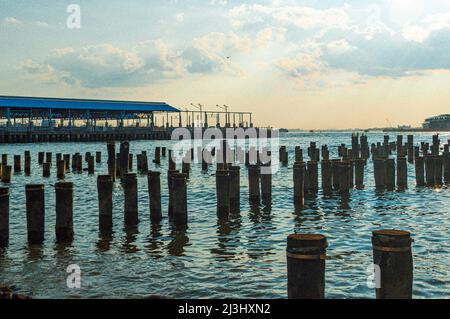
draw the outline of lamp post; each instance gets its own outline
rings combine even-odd
[[[230,125],[229,121],[228,110],[229,106],[228,106],[224,104],[223,107],[218,105],[215,106],[221,109],[225,110],[225,116],[226,114],[225,123],[225,127],[229,127]]]

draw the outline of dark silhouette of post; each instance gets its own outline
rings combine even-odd
[[[294,234],[287,237],[287,264],[288,286],[288,299],[324,299],[325,295],[325,266],[327,241],[325,236],[318,234]]]
[[[113,203],[112,199],[113,185],[113,179],[111,175],[99,175],[97,178],[98,202],[99,206],[99,229],[101,234],[108,234],[112,233],[113,227],[113,221],[112,217]]]
[[[30,184],[25,186],[26,194],[26,207],[27,225],[28,243],[33,245],[34,244],[42,244],[44,240],[45,226],[45,201],[44,184]]]
[[[124,201],[125,201],[124,210],[124,220],[125,228],[136,228],[139,222],[138,215],[138,209],[137,186],[137,178],[136,174],[132,173],[128,173],[123,175]]]
[[[152,172],[148,172],[148,185],[150,204],[149,202],[150,208],[150,218],[153,223],[159,223],[162,219],[161,196],[160,172],[150,171]]]
[[[8,246],[9,242],[9,223],[10,201],[10,192],[9,188],[1,187],[0,190],[0,248]]]
[[[56,225],[55,229],[56,233],[56,241],[59,243],[68,242],[72,242],[74,237],[73,224],[73,182],[60,182],[55,184],[56,202]]]
[[[412,299],[413,275],[413,263],[411,247],[412,240],[409,232],[400,230],[377,230],[372,233],[373,256],[376,278],[379,285],[376,289],[376,295],[377,299]]]

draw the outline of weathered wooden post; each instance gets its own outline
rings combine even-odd
[[[240,166],[232,166],[229,168],[230,180],[230,209],[232,213],[235,213],[240,211]]]
[[[162,157],[166,157],[166,152],[167,148],[166,147],[162,147],[161,150],[161,155]]]
[[[303,160],[303,152],[300,146],[296,146],[295,149],[295,162],[302,162]]]
[[[94,158],[93,156],[89,156],[88,160],[87,158],[88,168],[88,174],[94,174],[95,170]]]
[[[434,158],[434,181],[436,186],[442,186],[443,182],[443,157],[438,155],[437,154]]]
[[[108,158],[108,176],[109,174],[112,178],[114,183],[115,180],[116,172],[116,160],[115,143],[113,142],[108,142],[107,146]]]
[[[128,157],[129,157],[128,162],[128,171],[131,172],[133,171],[133,154],[130,153]]]
[[[268,164],[262,164],[262,165],[260,169],[261,191],[261,195],[262,203],[265,205],[270,205],[272,200],[272,168],[270,160]]]
[[[327,241],[325,236],[318,234],[294,234],[287,237],[287,266],[288,288],[288,299],[325,299],[325,266]]]
[[[161,163],[161,149],[160,147],[156,147],[155,150],[155,157],[153,162],[158,165]]]
[[[365,163],[365,159],[361,158],[359,158],[355,160],[355,184],[357,189],[360,189],[364,188],[364,173]]]
[[[59,243],[65,242],[69,242],[73,241],[74,234],[73,227],[73,182],[60,182],[55,184],[56,200],[56,241]]]
[[[9,165],[2,164],[2,177],[1,179],[3,183],[11,183],[12,171],[12,167]]]
[[[136,228],[139,222],[138,215],[138,209],[137,186],[137,179],[136,174],[132,173],[127,173],[123,175],[123,185],[125,198],[124,213],[124,223],[126,228]]]
[[[1,187],[0,190],[0,248],[8,246],[9,242],[9,222],[10,200],[10,192],[9,188]]]
[[[411,248],[412,240],[409,232],[398,230],[378,230],[373,232],[372,237],[373,253],[373,257],[377,282],[376,295],[377,299],[412,299],[413,275],[413,261]]]
[[[307,189],[308,193],[312,194],[316,194],[318,191],[318,165],[317,161],[308,161],[307,164],[307,172],[308,184],[307,182],[308,187]]]
[[[396,173],[395,175],[396,165],[395,160],[392,158],[388,158],[385,163],[386,167],[385,168],[385,183],[387,190],[392,191],[395,189]]]
[[[449,182],[450,184],[450,154],[446,154],[443,159],[444,163],[443,161],[444,178],[444,182],[448,184]]]
[[[176,169],[176,163],[173,159],[173,154],[172,150],[169,150],[168,153],[168,165],[169,169],[174,170]]]
[[[253,204],[259,204],[260,202],[260,167],[257,165],[249,165],[248,169],[249,189],[249,201]]]
[[[407,138],[407,144],[408,146],[407,151],[408,161],[409,163],[413,163],[414,161],[414,136],[412,135],[408,135]]]
[[[426,185],[430,187],[434,187],[435,185],[434,177],[435,179],[434,159],[432,155],[426,155],[425,158],[425,173]]]
[[[345,195],[349,193],[350,186],[349,175],[350,165],[349,160],[345,160],[340,163],[339,174],[339,181],[340,193]]]
[[[179,173],[179,171],[174,169],[169,169],[167,173],[168,196],[168,215],[170,220],[174,219],[173,218],[173,185],[173,175]]]
[[[19,155],[14,155],[14,173],[20,173],[22,171],[21,164],[21,156]]]
[[[302,207],[304,203],[304,195],[305,191],[304,186],[306,168],[306,164],[303,162],[295,162],[293,168],[293,181],[294,205],[297,207]]]
[[[383,190],[385,187],[385,160],[377,158],[375,159],[376,158],[373,159],[374,169],[375,185],[377,190]]]
[[[43,177],[46,178],[50,177],[50,165],[52,165],[48,162],[44,162],[46,163],[43,163]]]
[[[341,160],[339,159],[333,159],[331,160],[332,164],[332,181],[333,189],[338,190],[339,188],[339,169]]]
[[[97,151],[96,154],[96,158],[95,156],[96,163],[101,163],[101,155],[102,155],[101,151]]]
[[[399,189],[406,189],[407,187],[408,182],[407,167],[407,162],[406,157],[402,156],[404,157],[397,158],[397,185]]]
[[[70,170],[70,154],[65,154],[63,155],[63,159],[65,162],[65,170],[68,171]]]
[[[113,177],[110,175],[99,175],[97,178],[98,202],[99,204],[99,229],[101,234],[108,234],[112,233],[113,225],[112,211],[113,209],[112,193],[113,189]]]
[[[416,185],[420,187],[425,185],[424,168],[424,157],[418,156],[415,160],[415,167],[416,181]]]
[[[328,193],[332,191],[332,162],[328,160],[322,160],[321,163],[321,176],[322,188],[325,193]]]
[[[44,184],[30,184],[25,186],[26,194],[26,205],[27,227],[27,233],[28,243],[32,245],[37,244],[42,244],[44,240],[45,226],[45,203]]]
[[[46,152],[46,162],[50,164],[51,166],[52,160],[52,152]]]
[[[188,222],[187,203],[187,199],[186,178],[185,174],[180,173],[176,173],[172,175],[173,201],[173,223],[175,227],[183,229],[187,228]]]
[[[152,172],[148,172],[148,187],[150,203],[149,202],[150,208],[150,218],[153,224],[162,221],[161,195],[160,172],[150,171]]]
[[[120,169],[120,175],[122,179],[124,175],[128,173],[129,167],[129,148],[130,146],[128,142],[126,141],[121,143],[120,144],[120,151],[119,155]]]
[[[43,152],[38,152],[38,164],[41,165],[43,164],[44,160],[45,153]]]
[[[228,170],[216,170],[216,186],[217,208],[217,217],[224,220],[228,219],[230,212],[230,199],[229,195],[230,191],[230,176]]]
[[[56,163],[57,165],[57,178],[60,179],[65,179],[66,165],[64,160],[60,160]]]
[[[189,179],[190,173],[190,165],[189,160],[185,159],[184,159],[182,163],[182,173],[185,174],[187,179]]]
[[[8,154],[2,154],[2,164],[6,166],[8,163]]]
[[[26,176],[30,176],[31,174],[31,157],[29,156],[25,156],[24,163],[24,171]]]

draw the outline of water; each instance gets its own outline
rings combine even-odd
[[[326,274],[326,298],[374,298],[374,290],[367,286],[367,268],[372,264],[371,230],[383,228],[397,228],[411,231],[414,239],[413,249],[414,267],[414,298],[449,298],[450,259],[449,222],[450,189],[415,188],[414,165],[408,165],[409,188],[403,192],[375,193],[371,161],[366,170],[366,189],[352,190],[349,203],[344,201],[337,194],[326,197],[320,191],[316,199],[307,200],[304,211],[296,212],[293,203],[291,167],[283,168],[273,176],[273,204],[271,209],[250,210],[248,202],[248,187],[246,169],[241,170],[241,214],[219,224],[216,215],[215,182],[212,168],[207,174],[201,173],[201,164],[193,165],[188,190],[189,229],[184,233],[174,233],[166,217],[159,227],[150,224],[146,176],[138,176],[140,221],[138,232],[127,234],[123,229],[123,192],[118,182],[114,189],[114,237],[110,240],[100,240],[98,234],[98,208],[96,184],[96,175],[68,174],[67,179],[74,182],[75,191],[74,206],[75,239],[71,246],[59,246],[55,244],[54,184],[56,180],[55,164],[50,179],[42,179],[42,169],[37,165],[37,152],[42,151],[67,153],[103,151],[102,163],[96,166],[96,172],[106,173],[106,143],[50,144],[0,145],[0,153],[8,153],[9,164],[13,161],[13,154],[22,154],[26,150],[32,151],[32,176],[14,175],[11,186],[10,235],[10,247],[0,252],[0,283],[15,285],[21,293],[41,298],[121,298],[142,297],[158,294],[179,298],[286,298],[286,259],[285,252],[287,235],[298,232],[315,232],[327,235],[329,244]],[[46,184],[46,241],[42,247],[27,247],[24,183],[42,183]],[[350,133],[307,133],[291,132],[282,135],[280,144],[287,145],[291,164],[294,158],[294,147],[299,144],[305,150],[311,140],[319,145],[328,144],[332,157],[336,157],[338,144],[343,143],[350,144]],[[66,267],[71,264],[79,264],[82,272],[82,289],[68,289],[66,283]],[[170,146],[171,141],[133,141],[130,152],[137,153],[145,149],[152,158],[154,146]],[[167,158],[161,164],[164,215],[167,216]],[[369,143],[382,141],[383,133],[368,133]],[[431,141],[431,134],[415,134],[415,142]],[[450,137],[443,134],[440,141],[446,142]]]

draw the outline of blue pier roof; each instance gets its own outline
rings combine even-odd
[[[135,112],[145,113],[148,112],[160,111],[167,112],[180,112],[179,110],[163,102],[147,102],[129,101],[107,100],[83,99],[59,98],[29,97],[17,96],[0,96],[0,108],[21,109],[45,109],[62,110],[99,111]]]

